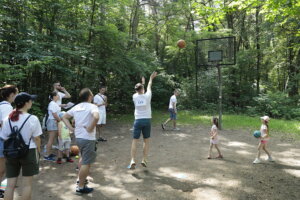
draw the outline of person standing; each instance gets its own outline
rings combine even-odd
[[[71,96],[67,90],[63,87],[61,85],[59,81],[58,81],[54,83],[53,86],[53,91],[56,91],[59,97],[58,102],[57,100],[57,104],[61,107],[64,107],[68,105],[64,104],[62,104],[62,99],[65,98],[71,98]]]
[[[177,121],[177,95],[178,97],[180,93],[179,92],[176,88],[174,91],[174,94],[171,96],[169,104],[169,109],[168,109],[170,114],[170,118],[165,121],[165,122],[160,125],[162,125],[162,129],[165,130],[165,126],[166,126],[168,122],[173,121],[173,130],[176,130],[177,131],[181,129],[177,128],[176,119]]]
[[[105,86],[101,86],[99,89],[99,93],[98,94],[94,96],[94,101],[93,99],[94,104],[98,107],[99,111],[99,114],[100,118],[98,122],[97,123],[96,131],[97,131],[99,137],[98,137],[97,141],[105,142],[108,140],[102,137],[101,138],[101,134],[100,130],[106,123],[106,114],[107,100],[107,96],[104,95],[106,91],[106,87]]]
[[[142,163],[141,161],[142,166],[147,167],[147,158],[149,150],[149,143],[151,132],[151,122],[152,114],[151,110],[152,86],[153,79],[157,76],[157,72],[153,72],[150,77],[149,82],[147,88],[147,92],[145,93],[144,85],[140,83],[139,83],[135,85],[135,89],[136,93],[133,96],[133,100],[135,108],[135,113],[134,111],[135,119],[133,127],[133,137],[131,149],[131,159],[130,163],[128,167],[130,169],[135,169],[136,165],[136,161],[135,159],[136,155],[137,143],[140,137],[141,133],[143,134],[143,156]],[[142,78],[142,82],[144,82],[144,78]]]
[[[62,119],[66,126],[73,132],[75,131],[76,142],[79,148],[81,155],[81,165],[78,176],[79,178],[79,183],[76,189],[76,194],[83,194],[92,192],[94,188],[90,188],[85,185],[86,179],[90,172],[91,165],[95,162],[96,156],[96,126],[99,119],[99,111],[96,105],[92,104],[93,98],[93,94],[90,89],[85,88],[80,91],[79,98],[80,103],[75,106],[63,115]],[[74,118],[75,124],[75,130],[71,125],[69,119],[73,117]]]
[[[16,86],[12,85],[5,85],[4,87],[0,88],[0,135],[1,133],[2,126],[4,119],[6,119],[13,110],[13,108],[11,104],[14,101],[15,97],[18,93],[18,89]],[[4,178],[5,170],[5,162],[6,160],[3,154],[4,142],[0,137],[0,186],[3,178]],[[4,196],[4,191],[2,190],[0,190],[0,198],[3,198]]]
[[[41,125],[37,117],[28,113],[28,111],[32,106],[33,101],[36,97],[36,95],[31,95],[24,92],[20,92],[16,97],[14,101],[17,108],[4,120],[1,135],[0,135],[2,139],[7,140],[12,132],[12,127],[16,127],[20,130],[20,134],[21,134],[26,145],[29,145],[29,150],[24,157],[18,158],[7,158],[6,165],[6,175],[8,180],[7,187],[5,193],[5,200],[14,200],[14,192],[21,169],[22,169],[22,179],[23,183],[22,190],[22,196],[21,194],[23,200],[31,200],[32,188],[33,176],[39,174],[39,157],[41,141],[40,136],[42,134],[42,130]]]

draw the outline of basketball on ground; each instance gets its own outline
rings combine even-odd
[[[186,46],[186,42],[183,40],[178,40],[177,45],[179,48],[185,48]]]
[[[77,145],[73,145],[72,147],[71,145],[70,152],[72,156],[76,156],[79,155],[79,149]]]

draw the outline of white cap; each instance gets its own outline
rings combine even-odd
[[[259,118],[261,118],[261,119],[265,121],[269,121],[270,120],[269,116],[264,116]]]

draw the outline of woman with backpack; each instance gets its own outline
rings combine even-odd
[[[18,90],[16,86],[12,85],[5,85],[4,87],[0,88],[0,135],[1,133],[1,127],[4,119],[8,117],[11,112],[13,111],[13,108],[11,104],[14,100],[16,95],[18,94]],[[4,142],[0,137],[0,186],[3,178],[4,178],[5,170],[5,158],[3,154],[3,148]],[[5,192],[1,190],[0,191],[0,198],[2,198],[4,197],[3,193]]]
[[[42,132],[41,126],[39,120],[36,116],[28,114],[28,110],[32,107],[33,100],[37,97],[35,95],[31,95],[27,93],[23,92],[17,95],[14,101],[17,108],[3,121],[2,130],[0,137],[5,141],[4,144],[5,148],[4,153],[6,157],[6,176],[8,181],[7,186],[5,193],[5,200],[14,200],[14,192],[21,169],[22,169],[22,176],[23,183],[22,190],[22,199],[27,200],[31,199],[32,189],[33,176],[39,174],[39,159],[40,147],[41,143],[40,136]],[[22,137],[18,141],[23,140],[26,145],[25,149],[22,149],[22,152],[18,151],[18,155],[16,157],[15,152],[8,152],[7,149],[11,150],[8,145],[8,141],[13,142],[11,135],[13,133],[19,133]]]

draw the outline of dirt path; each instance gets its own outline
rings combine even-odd
[[[34,184],[33,199],[38,200],[51,200],[108,199],[123,199],[138,200],[147,199],[155,200],[184,199],[217,200],[295,200],[300,198],[300,143],[279,138],[273,138],[270,142],[270,149],[276,162],[253,165],[252,162],[256,153],[257,140],[250,135],[249,131],[224,130],[220,132],[221,147],[225,160],[206,160],[209,142],[208,133],[209,127],[182,127],[181,131],[174,132],[170,131],[163,131],[158,127],[153,127],[149,163],[147,170],[139,164],[137,169],[132,171],[125,168],[129,164],[131,143],[130,126],[110,123],[105,129],[104,135],[108,138],[108,143],[99,143],[98,148],[98,157],[97,162],[94,166],[92,176],[95,180],[88,185],[96,189],[92,194],[82,196],[74,195],[76,174],[75,168],[76,164],[58,164],[42,161],[40,175],[35,178]],[[142,142],[139,143],[138,159],[141,160],[142,152]],[[265,159],[265,154],[261,157]]]

